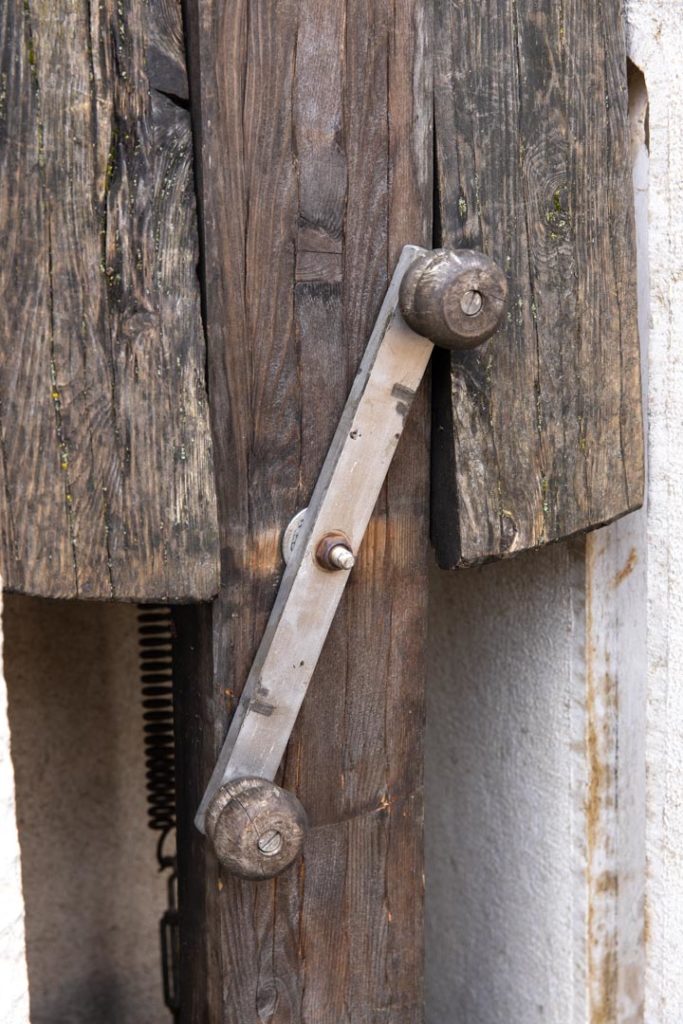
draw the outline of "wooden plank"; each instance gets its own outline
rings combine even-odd
[[[8,589],[54,597],[185,600],[211,597],[218,585],[217,524],[205,381],[205,353],[196,268],[198,253],[187,86],[179,4],[121,5],[43,0],[12,0],[3,6],[0,25],[1,80],[0,163],[3,183],[0,222],[6,253],[0,269],[0,453],[2,537],[0,571]]]
[[[626,133],[626,69],[621,2],[556,4],[550,0],[489,0],[479,4],[438,2],[435,107],[440,227],[443,245],[479,248],[496,260],[509,276],[511,297],[507,326],[474,354],[439,356],[436,367],[432,532],[441,566],[452,567],[510,555],[607,522],[642,503],[643,455],[631,194]]]
[[[298,793],[313,822],[303,861],[273,882],[247,883],[219,874],[210,846],[191,824],[271,609],[282,568],[279,538],[290,517],[308,501],[401,247],[431,241],[429,26],[423,1],[337,4],[334,0],[222,3],[196,0],[188,5],[192,93],[198,138],[212,413],[216,446],[224,586],[212,610],[180,612],[176,623],[186,669],[179,668],[180,873],[183,1021],[250,1022],[417,1022],[422,1015],[422,745],[427,453],[424,392],[418,397],[289,746],[281,782]]]

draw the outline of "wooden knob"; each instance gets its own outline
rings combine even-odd
[[[295,795],[282,789],[270,781],[255,777],[235,779],[223,785],[214,796],[207,810],[205,827],[219,860],[224,867],[238,876],[249,879],[264,879],[274,877],[286,869],[300,854],[308,824],[305,810]]]
[[[418,256],[405,273],[400,287],[400,306],[403,317],[412,329],[442,347],[450,349],[467,349],[477,347],[497,330],[505,313],[508,289],[505,276],[495,263],[483,254],[472,250],[437,249]]]

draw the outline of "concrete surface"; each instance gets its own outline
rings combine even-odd
[[[644,71],[649,97],[650,185],[649,197],[650,271],[649,402],[649,502],[647,532],[648,564],[646,606],[648,633],[647,670],[648,695],[646,753],[647,783],[646,993],[645,1020],[654,1024],[679,1024],[683,1019],[683,769],[683,551],[679,534],[683,494],[683,60],[683,4],[678,0],[631,0],[629,5],[630,47],[634,62]]]
[[[583,634],[583,610],[574,606],[574,595],[581,591],[582,548],[557,545],[543,552],[465,572],[447,573],[434,568],[430,598],[430,662],[426,756],[426,979],[428,1024],[568,1024],[575,1020],[572,1011],[576,994],[575,954],[584,925],[580,902],[584,893],[576,876],[576,757],[573,750],[576,689],[572,664]]]
[[[25,1024],[28,1020],[28,980],[26,967],[24,937],[24,907],[22,895],[20,853],[16,824],[14,775],[10,752],[10,738],[6,704],[6,687],[2,670],[0,673],[0,919],[0,1024]],[[0,646],[2,638],[0,629]]]
[[[26,942],[32,1024],[166,1024],[170,1019],[162,1004],[159,960],[158,919],[165,906],[165,884],[156,871],[154,834],[146,828],[142,727],[136,642],[136,609],[131,606],[51,601],[7,595],[4,614],[5,658],[26,913]]]

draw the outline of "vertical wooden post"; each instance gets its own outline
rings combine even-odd
[[[191,97],[197,148],[210,392],[217,471],[223,573],[221,595],[209,610],[188,609],[178,615],[179,666],[180,888],[182,923],[182,1020],[249,1024],[253,1021],[416,1024],[422,1013],[422,756],[428,469],[426,399],[417,400],[286,757],[281,782],[298,793],[313,823],[302,862],[274,881],[255,883],[220,875],[212,851],[190,824],[272,605],[282,567],[279,538],[290,517],[306,504],[402,244],[431,242],[431,91],[426,0],[284,2],[187,0]]]

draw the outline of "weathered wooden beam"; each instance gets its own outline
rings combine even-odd
[[[270,611],[282,568],[280,534],[294,513],[306,505],[402,245],[431,243],[431,110],[428,5],[421,0],[337,3],[189,0],[191,94],[197,135],[212,414],[217,460],[223,587],[212,610],[180,612],[176,622],[183,663],[179,665],[180,885],[182,928],[182,1021],[226,1022],[289,1021],[416,1024],[422,1013],[422,761],[427,471],[425,396],[418,397],[285,758],[281,782],[302,799],[312,824],[302,861],[274,881],[254,883],[219,874],[214,854],[191,824]]]
[[[435,408],[432,496],[432,534],[441,566],[452,567],[510,555],[607,522],[641,505],[643,484],[643,449],[635,291],[635,253],[626,130],[626,64],[621,0],[592,4],[538,0],[484,0],[480,3],[438,1],[435,55],[435,120],[441,243],[481,249],[508,273],[511,298],[507,325],[484,347],[471,354],[438,355],[434,368]]]
[[[218,587],[217,524],[205,381],[205,352],[196,269],[198,253],[190,129],[180,7],[175,3],[126,4],[28,0],[9,0],[0,11],[0,174],[2,181],[0,228],[4,251],[0,267],[0,450],[0,571],[7,588],[52,597],[188,600],[209,598]]]

